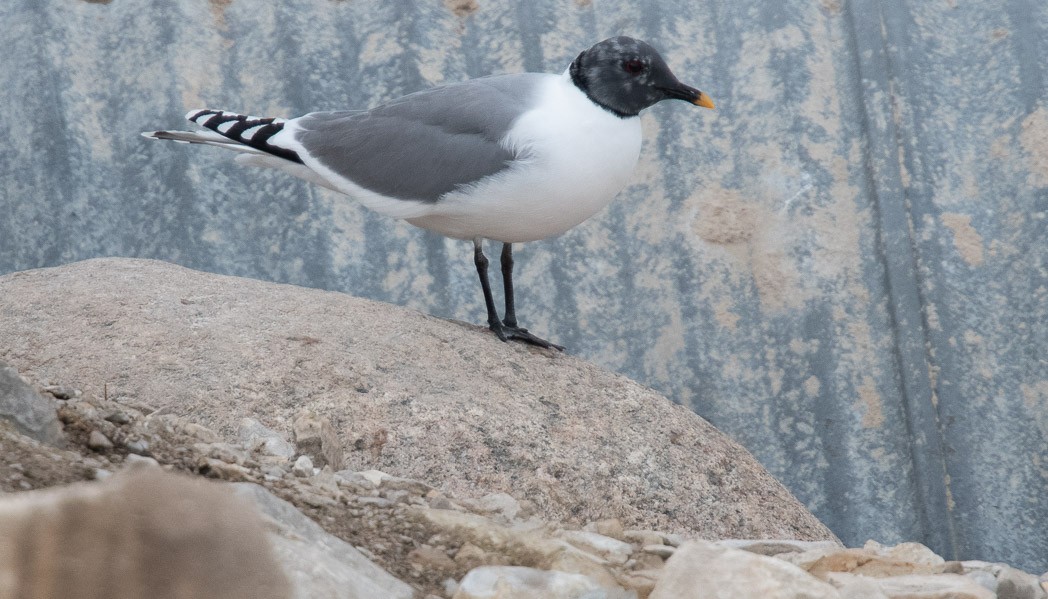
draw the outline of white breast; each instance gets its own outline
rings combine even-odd
[[[641,130],[639,117],[621,118],[593,104],[565,75],[548,79],[535,108],[519,118],[502,143],[520,158],[511,168],[476,185],[447,194],[429,208],[428,214],[409,219],[410,223],[453,237],[468,239],[479,237],[505,242],[524,242],[556,236],[581,223],[605,207],[627,183],[637,163],[641,146]]]

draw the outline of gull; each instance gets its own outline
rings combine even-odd
[[[606,39],[581,52],[562,74],[530,73],[495,75],[422,90],[367,110],[315,112],[296,118],[258,117],[221,110],[199,109],[190,111],[185,118],[205,130],[143,132],[149,138],[216,146],[238,152],[235,160],[241,164],[275,169],[346,195],[371,210],[453,238],[474,242],[474,263],[481,283],[489,328],[502,341],[515,340],[560,351],[564,348],[534,335],[518,324],[513,290],[513,244],[550,238],[564,233],[602,210],[626,185],[638,161],[642,140],[639,112],[663,100],[680,100],[711,109],[715,107],[708,95],[679,81],[658,52],[646,42],[620,35]],[[499,317],[488,277],[489,262],[482,249],[483,240],[502,242],[501,265],[504,293],[504,315]]]

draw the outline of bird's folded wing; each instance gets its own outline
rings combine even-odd
[[[396,199],[435,202],[443,195],[509,168],[515,157],[513,151],[501,143],[517,118],[529,108],[541,79],[528,75],[509,75],[486,78],[425,90],[368,111],[312,113],[294,120],[295,140],[301,147],[307,166],[313,159],[334,174],[368,190]]]

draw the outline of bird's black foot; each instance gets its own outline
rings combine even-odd
[[[497,320],[489,323],[489,327],[501,341],[507,342],[511,340],[520,341],[533,345],[547,349],[554,349],[560,351],[564,351],[564,347],[550,342],[531,334],[527,329],[517,326],[511,326]]]

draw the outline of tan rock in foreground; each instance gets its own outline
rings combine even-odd
[[[533,503],[544,517],[579,524],[617,517],[625,527],[655,529],[706,537],[828,539],[835,537],[742,448],[690,411],[629,380],[568,355],[498,341],[484,329],[341,294],[197,272],[162,262],[122,259],[103,259],[0,276],[0,297],[19,310],[0,310],[0,358],[35,380],[80,387],[86,395],[117,397],[126,403],[167,410],[207,425],[234,442],[241,419],[250,416],[288,437],[295,417],[305,408],[332,421],[345,451],[345,467],[358,471],[377,469],[398,476],[421,479],[462,497],[503,491]]]
[[[89,483],[4,496],[0,504],[0,597],[60,597],[64,599],[134,599],[141,598],[222,597],[230,599],[284,599],[292,595],[288,582],[274,559],[259,517],[247,504],[219,485],[146,467],[113,478],[102,484]]]

